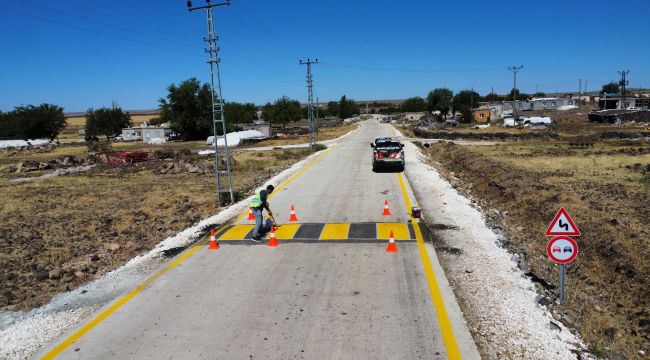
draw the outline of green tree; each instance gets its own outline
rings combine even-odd
[[[402,112],[417,112],[426,111],[427,107],[424,99],[420,97],[412,97],[403,101],[400,107]]]
[[[508,95],[507,95],[505,100],[508,101],[514,100],[513,99],[513,97],[516,93],[516,100],[525,100],[529,98],[531,96],[525,93],[521,93],[519,89],[516,89],[516,90],[513,88]]]
[[[340,100],[338,106],[339,118],[344,119],[352,117],[359,114],[359,107],[353,99],[348,100],[346,96],[347,95],[343,95]]]
[[[427,109],[430,111],[440,111],[441,113],[440,117],[446,117],[452,107],[453,93],[450,89],[446,88],[437,88],[431,91],[430,91],[427,97]]]
[[[338,102],[334,101],[330,101],[327,105],[327,114],[330,116],[334,116],[339,117],[339,113]]]
[[[495,93],[490,93],[483,97],[482,96],[482,101],[489,102],[493,102],[501,101],[505,100],[499,95]]]
[[[543,92],[537,92],[533,94],[532,97],[539,98],[547,97],[545,96],[547,95]]]
[[[128,112],[125,112],[115,104],[110,108],[103,107],[95,110],[89,109],[86,114],[86,134],[96,136],[105,135],[110,142],[110,138],[120,133],[123,128],[132,126],[131,117]]]
[[[226,102],[224,107],[225,111],[225,115],[228,123],[233,125],[238,124],[246,124],[253,123],[256,117],[257,112],[257,108],[255,104],[251,103]]]
[[[168,93],[166,99],[160,98],[159,105],[161,111],[160,117],[164,122],[168,122],[174,131],[185,136],[188,140],[195,140],[204,139],[213,134],[212,115],[212,98],[210,85],[206,83],[202,85],[197,78],[191,78],[182,82],[178,85],[172,84],[167,87]],[[218,134],[222,134],[222,126],[217,126]]]
[[[299,101],[291,99],[285,96],[283,96],[275,101],[273,104],[268,103],[264,106],[263,111],[264,117],[269,123],[282,124],[285,129],[288,122],[299,121],[302,117],[302,110]]]
[[[620,89],[620,84],[616,82],[611,82],[602,86],[602,88],[600,92],[600,94],[606,94],[604,93],[611,94],[615,94],[619,93]]]
[[[53,140],[57,137],[60,132],[67,124],[62,107],[56,105],[44,103],[38,106],[31,105],[15,107],[11,112],[2,115],[2,119],[0,122],[0,138],[21,139],[31,139],[46,138]]]

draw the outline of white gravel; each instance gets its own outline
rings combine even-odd
[[[164,240],[148,253],[131,259],[128,263],[98,279],[88,283],[72,291],[57,295],[50,303],[28,312],[0,312],[0,359],[12,360],[30,358],[42,347],[51,342],[66,331],[71,329],[90,314],[137,286],[169,260],[161,255],[166,250],[187,246],[198,240],[202,230],[208,227],[224,223],[242,213],[247,207],[252,197],[249,197],[175,235]],[[275,176],[267,183],[280,184],[304,167],[322,152],[317,152]]]
[[[458,228],[455,230],[435,230],[437,235],[446,245],[462,250],[460,256],[439,252],[439,257],[452,286],[473,336],[484,358],[491,359],[577,359],[571,350],[584,348],[584,343],[559,322],[554,321],[548,309],[537,304],[535,287],[529,278],[525,277],[509,252],[498,244],[498,236],[487,225],[480,211],[473,207],[470,200],[461,195],[430,166],[426,164],[424,156],[414,144],[406,142],[406,173],[428,224],[442,224]],[[559,330],[551,330],[551,321],[559,326]]]

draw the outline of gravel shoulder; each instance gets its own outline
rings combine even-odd
[[[483,357],[489,359],[573,359],[585,346],[581,339],[559,322],[554,320],[552,314],[536,301],[538,296],[533,283],[517,266],[516,260],[500,243],[499,235],[487,226],[484,216],[473,206],[471,201],[458,193],[450,183],[443,179],[437,171],[427,164],[427,160],[415,145],[406,142],[406,173],[432,232],[439,259],[451,284],[472,335]]]

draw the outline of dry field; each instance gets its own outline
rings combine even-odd
[[[343,124],[335,127],[327,127],[319,128],[318,141],[324,141],[337,138],[357,128],[356,125]],[[255,144],[254,146],[277,146],[297,144],[304,144],[309,142],[309,138],[308,135],[301,135],[297,136],[288,136],[275,139],[265,140]]]
[[[595,355],[617,358],[622,355],[629,359],[642,358],[638,350],[650,350],[650,264],[648,260],[650,252],[650,146],[647,142],[599,142],[588,148],[574,148],[563,142],[535,141],[519,141],[495,146],[462,146],[442,142],[423,150],[443,175],[459,184],[458,189],[476,201],[483,209],[489,224],[506,232],[508,240],[504,245],[523,259],[519,266],[537,281],[538,291],[554,301],[557,295],[558,267],[548,259],[545,249],[548,240],[543,234],[558,208],[566,207],[583,234],[577,241],[580,248],[579,258],[567,266],[567,303],[551,305],[558,316],[569,327],[578,329]]]
[[[219,211],[216,205],[214,187],[213,159],[188,152],[199,145],[194,143],[173,143],[168,146],[154,147],[159,152],[168,152],[162,157],[151,156],[149,161],[127,165],[99,164],[89,172],[21,183],[9,182],[12,178],[37,176],[49,170],[17,174],[0,171],[0,248],[0,310],[28,310],[48,302],[57,293],[75,288],[82,283],[120,266],[137,254],[145,253],[165,238]],[[235,151],[234,186],[240,196],[246,196],[276,173],[308,155],[309,150],[280,150],[263,152]],[[23,160],[45,161],[66,155],[85,156],[85,148],[66,146],[47,153],[27,152],[15,155],[6,152],[0,153],[0,170]],[[170,153],[176,163],[190,163],[206,169],[205,173],[194,174],[188,172],[161,174],[160,167],[171,162],[164,160]],[[120,150],[140,148],[145,151],[153,150],[140,143],[115,144]]]

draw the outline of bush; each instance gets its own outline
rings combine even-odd
[[[316,143],[312,148],[312,152],[316,152],[321,151],[327,149],[327,146],[325,145]]]

